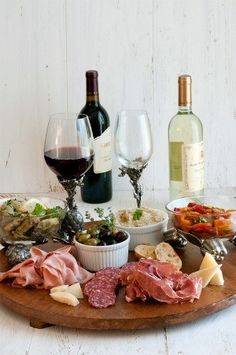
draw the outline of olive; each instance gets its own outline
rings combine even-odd
[[[88,234],[87,230],[82,230],[84,231],[77,231],[75,235],[76,239],[78,239],[79,238],[81,234]]]
[[[81,243],[86,243],[91,237],[91,235],[87,233],[85,234],[80,234],[77,238],[77,240]]]
[[[88,239],[85,243],[86,245],[97,246],[99,242],[99,239],[95,238],[92,238]]]
[[[112,237],[110,239],[109,237],[106,241],[106,244],[109,245],[111,245],[116,244],[116,240]]]
[[[107,245],[105,241],[100,240],[100,242],[96,245],[101,246],[106,246]]]
[[[99,234],[100,231],[98,230],[100,229],[94,228],[90,230],[90,233],[92,237],[96,238]]]
[[[127,233],[123,231],[118,231],[115,235],[115,241],[116,239],[117,243],[120,243],[126,240],[128,237]]]
[[[105,241],[111,237],[111,232],[108,230],[102,229],[101,231],[100,229],[99,237],[100,239],[105,240]]]

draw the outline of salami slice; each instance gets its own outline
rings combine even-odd
[[[114,279],[116,280],[120,278],[120,276],[121,270],[119,268],[111,267],[109,268],[108,268],[101,270],[96,273],[96,277],[100,277],[105,278]]]
[[[92,290],[88,298],[88,301],[90,305],[96,308],[106,308],[115,304],[116,299],[116,295],[114,291],[102,290],[98,289],[96,290]]]
[[[84,290],[84,294],[87,296],[89,296],[90,292],[97,289],[101,290],[105,289],[106,290],[114,290],[115,287],[116,289],[117,283],[115,285],[113,282],[109,282],[109,280],[105,279],[106,280],[99,279],[101,280],[96,280],[96,282],[90,283],[90,282],[86,284]]]
[[[116,291],[115,293],[117,287],[120,282],[120,272],[121,274],[120,268],[110,267],[105,269],[98,271],[95,275],[93,279],[86,284],[84,290],[84,294],[88,297],[88,301],[90,305],[96,308],[106,308],[114,304],[116,300]]]

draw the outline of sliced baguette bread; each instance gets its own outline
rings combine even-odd
[[[165,242],[160,242],[155,248],[155,255],[157,260],[164,262],[168,262],[175,265],[178,270],[180,270],[182,267],[182,262],[180,258],[171,245]]]
[[[144,258],[149,258],[156,259],[155,250],[156,246],[155,245],[141,244],[139,245],[137,245],[134,250],[135,256],[137,259]]]
[[[156,259],[163,262],[168,262],[175,265],[178,270],[182,268],[182,262],[180,258],[175,251],[168,243],[163,242],[156,245],[151,245],[141,244],[135,247],[134,252],[135,252],[135,256],[137,259],[144,258],[149,258]]]

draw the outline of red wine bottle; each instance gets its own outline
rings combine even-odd
[[[94,138],[94,152],[95,154],[93,166],[88,171],[85,175],[83,182],[84,184],[81,188],[81,196],[83,201],[90,203],[101,203],[109,201],[112,197],[112,161],[111,138],[110,122],[109,117],[105,109],[101,105],[99,101],[98,80],[98,71],[86,71],[86,103],[80,113],[82,114],[86,114],[89,118]]]

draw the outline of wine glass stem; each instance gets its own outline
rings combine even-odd
[[[133,185],[134,189],[134,193],[133,193],[136,200],[137,206],[139,209],[141,206],[141,198],[143,193],[142,190],[141,184],[136,181],[135,185],[134,183]]]
[[[66,199],[69,210],[77,209],[77,208],[74,197],[76,193],[76,188],[78,184],[78,183],[77,179],[71,179],[69,180],[58,177],[58,179],[59,181],[66,191],[68,196],[67,197]]]
[[[134,191],[133,195],[136,200],[137,205],[137,209],[141,207],[141,198],[143,194],[143,192],[141,184],[139,182],[140,176],[141,178],[142,171],[146,168],[147,164],[144,164],[142,168],[138,169],[134,168],[129,168],[122,166],[120,169],[121,172],[119,176],[123,176],[126,174],[129,176],[131,184],[132,184]]]
[[[63,234],[61,239],[66,242],[70,244],[73,243],[74,235],[77,232],[82,230],[83,226],[83,217],[79,211],[78,210],[74,197],[76,193],[76,187],[82,185],[83,176],[73,179],[65,179],[61,177],[57,177],[59,181],[66,191],[68,195],[66,199],[67,203],[67,209],[68,207],[66,214],[62,223],[62,231],[66,232],[68,236],[65,237],[64,233],[61,234]]]

